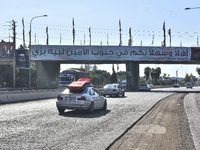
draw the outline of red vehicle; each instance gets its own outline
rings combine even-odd
[[[86,78],[82,78],[77,81],[70,84],[67,89],[65,89],[62,93],[58,95],[56,105],[58,110],[60,114],[63,114],[65,111],[65,109],[80,110],[86,110],[90,113],[93,113],[94,110],[101,109],[106,110],[107,108],[107,102],[106,98],[101,95],[96,89],[92,87],[90,83],[91,79]]]
[[[91,79],[87,78],[81,78],[77,81],[75,81],[71,83],[71,84],[67,86],[69,90],[84,90],[82,89],[86,88],[86,86],[90,85],[90,83]]]

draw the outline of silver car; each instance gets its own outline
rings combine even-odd
[[[151,91],[151,88],[149,84],[142,84],[141,86],[140,84],[139,90],[142,91]]]
[[[193,87],[191,83],[187,83],[186,87],[187,89],[189,88],[193,89],[191,88]]]
[[[97,109],[101,109],[106,110],[107,108],[107,102],[105,98],[106,97],[101,96],[97,90],[95,88],[91,87],[87,87],[83,90],[73,90],[65,89],[62,93],[58,95],[56,105],[58,110],[60,114],[64,113],[65,109],[85,110],[88,110],[89,113],[93,113],[93,111]]]
[[[117,84],[108,84],[104,86],[101,93],[102,93],[103,96],[110,95],[110,96],[115,95],[117,97],[120,95],[122,95],[123,98],[125,95],[125,91],[122,87],[121,85]]]

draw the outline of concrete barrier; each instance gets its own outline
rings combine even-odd
[[[7,91],[0,91],[0,104],[12,103],[17,102],[22,102],[34,100],[37,100],[51,98],[55,98],[65,89],[63,88],[61,89],[50,89],[34,90],[23,90]],[[154,86],[151,88],[158,88],[171,87],[171,86]],[[101,93],[102,88],[95,88]]]
[[[35,100],[50,98],[56,98],[60,92],[61,93],[64,90],[62,89],[45,89],[43,90],[32,90],[16,91],[0,91],[0,104],[12,103],[17,102],[21,102]]]

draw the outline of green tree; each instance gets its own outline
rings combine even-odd
[[[159,67],[155,68],[157,69],[152,68],[151,71],[151,76],[154,82],[154,84],[158,84],[158,80],[160,77],[161,72],[161,68]]]
[[[194,76],[193,75],[191,72],[190,76],[190,80],[194,85],[195,83],[197,80],[198,79]]]
[[[116,73],[117,75],[118,76],[119,76],[121,80],[126,80],[126,72],[125,71],[121,71]]]
[[[190,81],[190,77],[188,73],[186,73],[184,80],[185,82],[189,82]]]
[[[152,71],[150,67],[146,67],[144,70],[144,72],[146,80],[149,80],[151,72]]]
[[[29,70],[27,69],[18,69],[17,67],[16,72],[16,87],[22,87],[20,88],[29,87]],[[36,65],[32,64],[31,67],[31,83],[32,87],[36,87],[37,85],[37,74]]]
[[[12,65],[3,65],[1,66],[0,67],[0,87],[12,87],[13,85],[13,69]]]
[[[87,71],[88,71],[93,67],[89,64],[85,64],[85,68],[83,68]]]
[[[155,75],[156,81],[160,78],[161,70],[160,66],[159,68],[158,66],[156,69],[156,74]]]
[[[110,80],[109,80],[111,76],[110,73],[104,70],[95,70],[93,71],[89,71],[89,78],[93,79],[92,80],[93,85],[102,85],[110,83]]]
[[[164,73],[163,76],[164,79],[167,79],[168,78],[166,73]]]
[[[16,69],[16,87],[28,87],[29,85],[29,70],[25,69]]]
[[[196,71],[198,74],[199,76],[200,74],[200,68],[198,67],[197,66]]]

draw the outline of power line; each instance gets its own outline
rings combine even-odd
[[[51,41],[55,43],[60,40],[60,34],[62,34],[62,42],[63,44],[67,42],[68,43],[73,40],[71,32],[73,31],[73,26],[49,24],[47,24],[33,23],[33,27],[32,28],[36,30],[43,30],[44,32],[39,32],[39,33],[36,38],[42,41],[47,37],[41,35],[45,35],[45,31],[46,26],[49,26],[50,41],[51,43]],[[93,43],[100,43],[101,40],[102,42],[103,43],[107,43],[107,36],[109,33],[109,43],[113,43],[117,43],[117,38],[119,35],[118,29],[112,28],[92,27],[91,28],[91,32],[93,36],[92,44]],[[134,45],[136,45],[135,41],[138,40],[142,41],[142,37],[150,37],[154,36],[155,38],[158,37],[162,37],[162,31],[150,30],[132,30],[133,42]],[[178,31],[178,32],[173,31],[172,33],[171,31],[171,37],[174,38],[196,38],[199,34],[199,32],[182,32]],[[85,34],[89,34],[88,27],[75,26],[76,32],[77,33],[79,33],[79,40],[77,37],[76,42],[77,43],[82,43],[80,42],[84,40],[80,38],[82,32],[85,36]],[[129,33],[129,29],[123,29],[122,27],[121,33],[125,40],[123,41],[124,45],[129,42],[126,41],[128,38]],[[6,39],[9,37],[2,34],[0,38],[4,38]],[[22,25],[18,25],[18,31],[19,29],[20,28],[22,28]],[[158,39],[154,39],[159,42],[156,43],[161,43]],[[18,35],[22,35],[22,33],[18,32]],[[102,38],[99,40],[94,40],[97,38]],[[56,32],[58,33],[57,37],[55,33]],[[112,38],[116,40],[113,42],[112,39]],[[55,36],[51,36],[51,32],[53,35]],[[67,38],[67,37],[71,37],[72,38]],[[98,36],[100,35],[102,35],[103,36]],[[168,35],[167,38],[169,38]],[[62,33],[65,32],[67,33]]]

